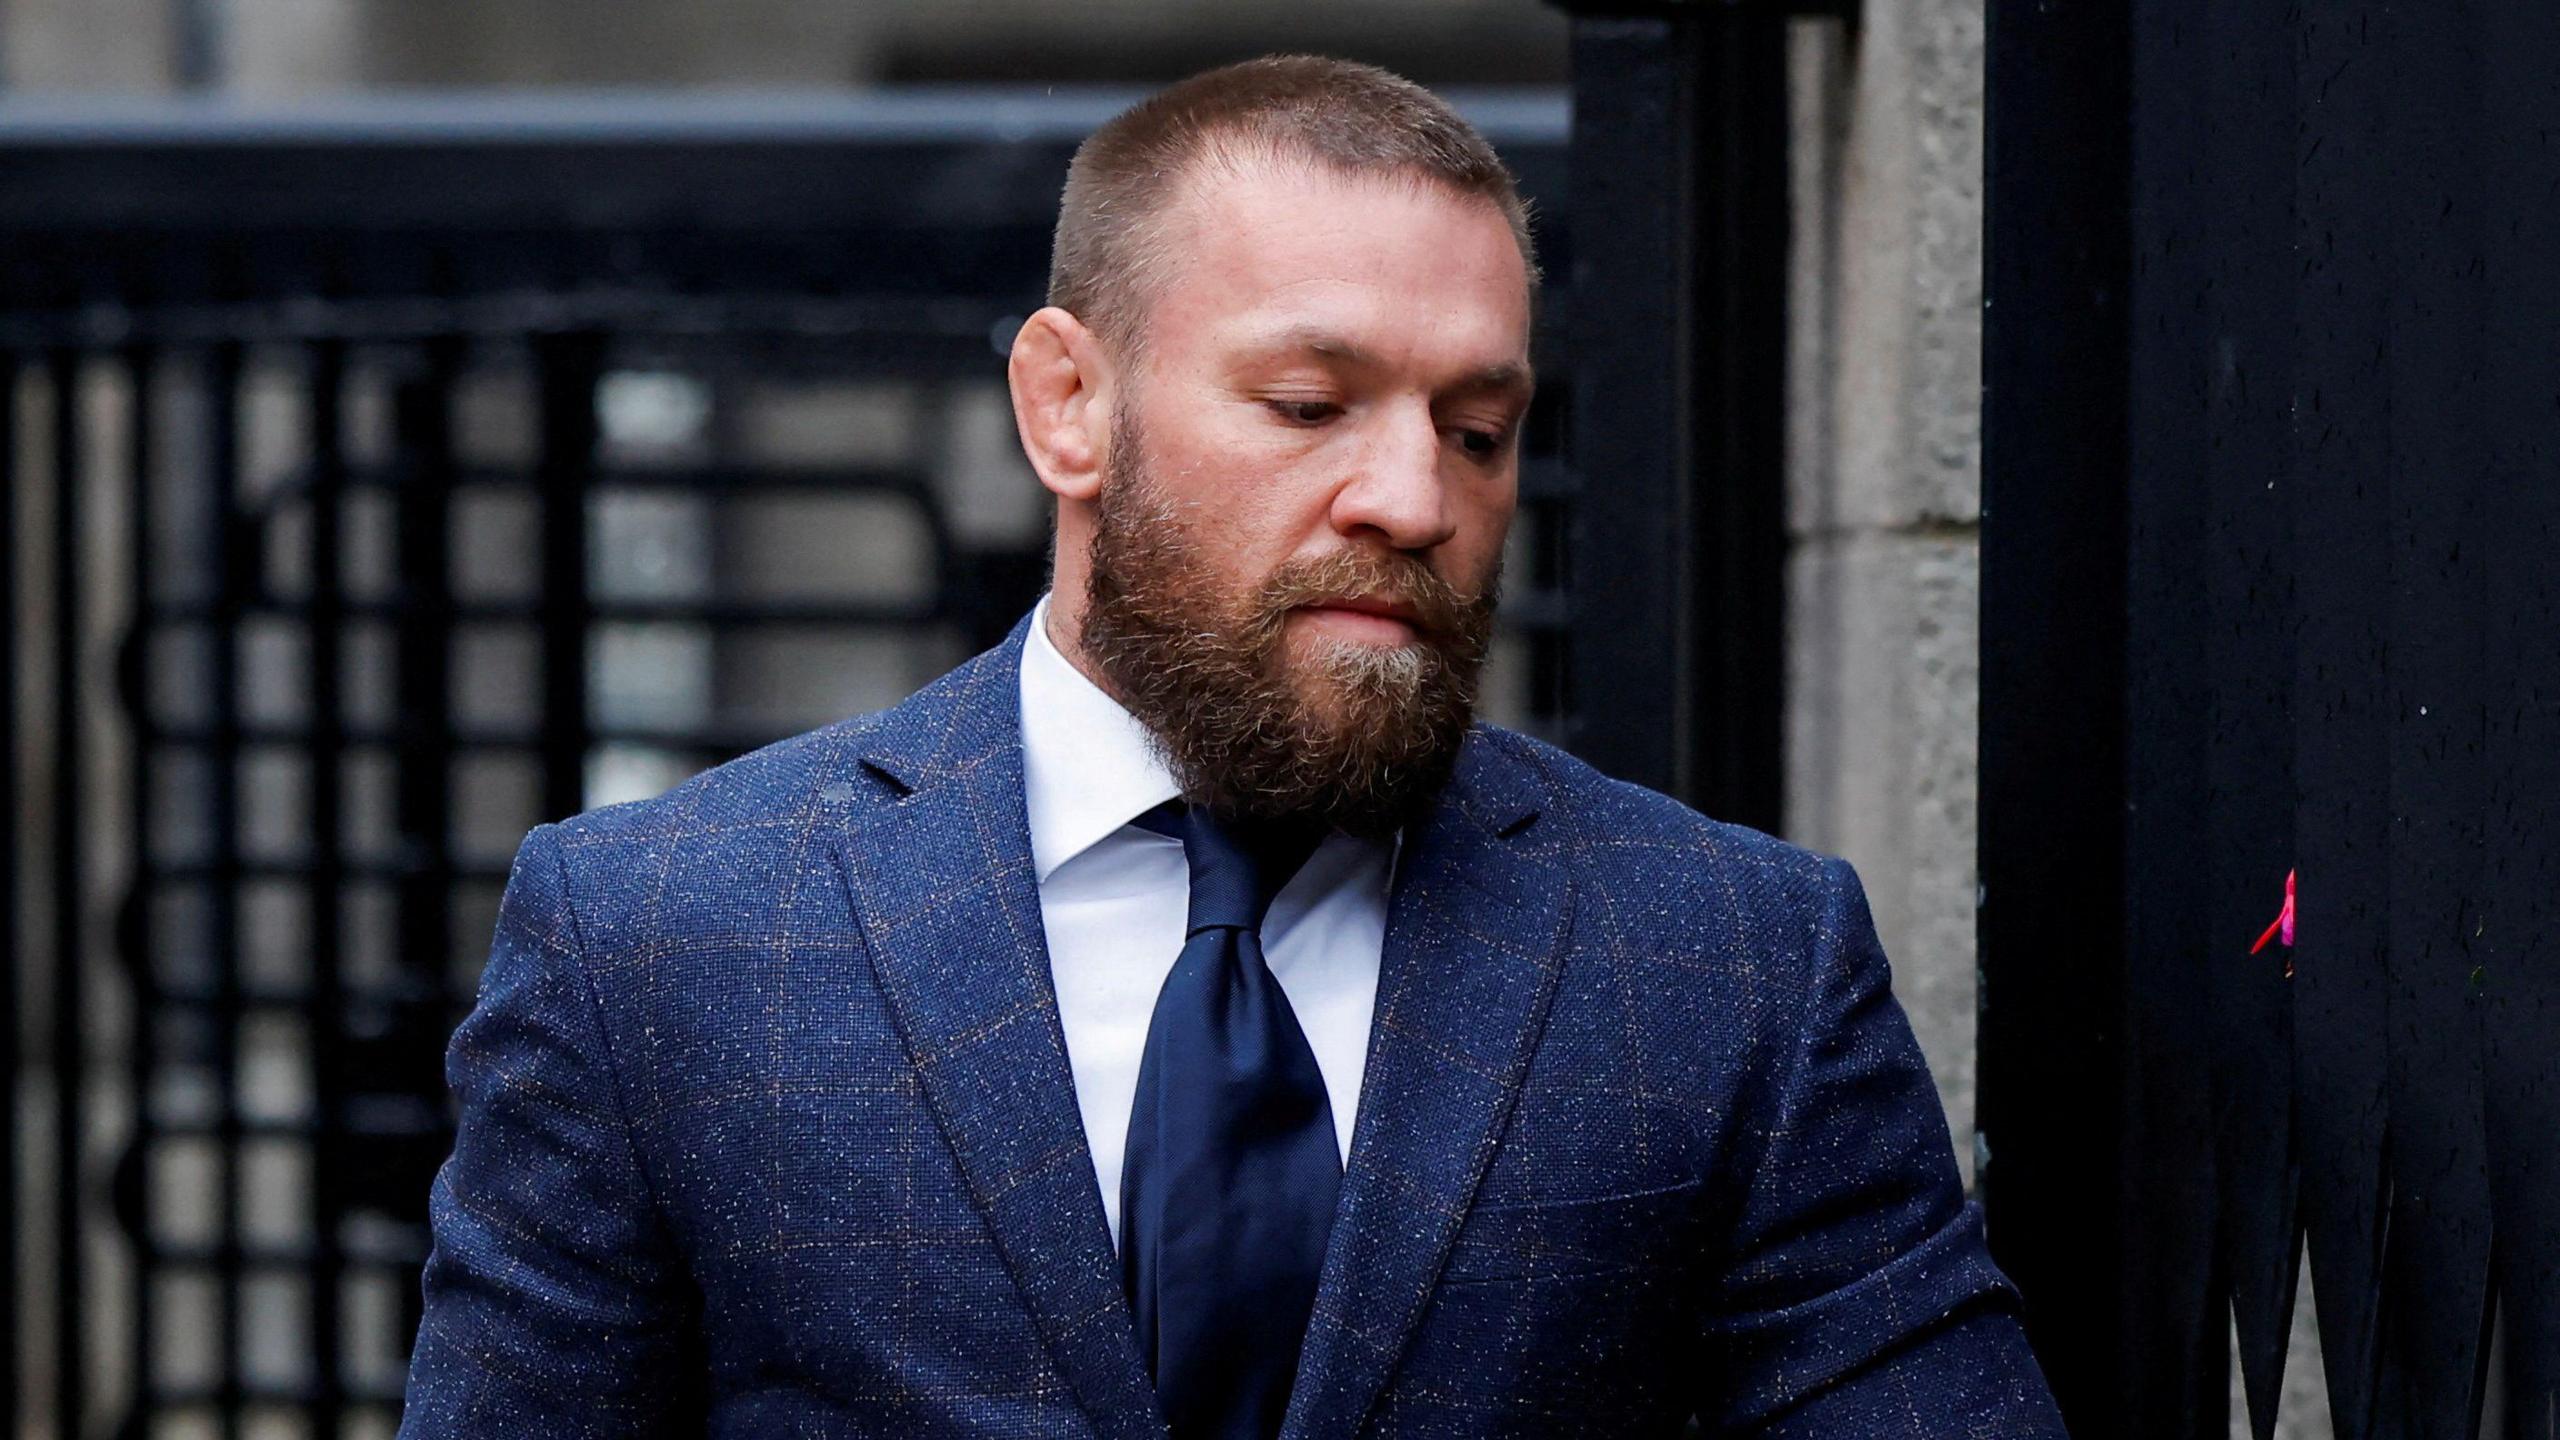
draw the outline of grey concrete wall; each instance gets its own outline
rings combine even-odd
[[[1796,132],[1789,443],[1790,627],[1787,823],[1791,838],[1850,859],[1864,879],[1902,998],[1942,1087],[1960,1160],[1971,1174],[1974,1079],[1975,760],[1978,584],[1982,13],[1980,0],[1871,0],[1857,32],[1836,21],[1800,21],[1789,47]]]

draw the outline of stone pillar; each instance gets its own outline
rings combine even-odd
[[[1864,880],[1906,1006],[1941,1087],[1968,1180],[1971,1173],[1976,985],[1974,951],[1983,12],[1981,0],[1869,0],[1857,28],[1829,19],[1798,21],[1790,46],[1795,135],[1789,449],[1790,613],[1787,828],[1792,839],[1850,859]]]

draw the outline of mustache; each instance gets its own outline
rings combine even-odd
[[[1296,606],[1334,599],[1359,598],[1389,602],[1412,610],[1415,630],[1427,636],[1449,636],[1464,629],[1473,613],[1485,605],[1485,597],[1462,593],[1415,555],[1348,548],[1309,560],[1286,562],[1266,579],[1256,596],[1256,621],[1273,628]]]

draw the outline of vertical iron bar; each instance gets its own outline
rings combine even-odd
[[[1574,21],[1575,116],[1571,140],[1573,271],[1569,462],[1580,479],[1573,518],[1568,741],[1586,760],[1617,776],[1686,797],[1698,779],[1680,738],[1691,728],[1698,699],[1689,664],[1696,593],[1693,395],[1698,311],[1692,262],[1697,185],[1699,24],[1692,16],[1594,17]],[[1609,604],[1596,603],[1605,570]]]
[[[405,864],[396,889],[398,968],[407,992],[391,1020],[404,1033],[419,1029],[441,1036],[450,1023],[445,1004],[452,953],[453,856],[449,807],[454,747],[449,694],[452,646],[450,507],[455,474],[453,394],[462,359],[460,342],[439,336],[424,347],[422,373],[402,381],[395,400],[394,433],[401,469],[395,504],[397,615],[395,677],[398,736],[395,823]],[[415,1334],[422,1302],[417,1285],[403,1286],[402,1335]],[[414,1086],[441,1108],[441,1076],[431,1070],[390,1082]]]
[[[2486,409],[2483,269],[2487,234],[2519,227],[2523,201],[2483,186],[2484,158],[2509,141],[2481,129],[2485,56],[2478,3],[2384,10],[2372,27],[2391,79],[2382,96],[2383,146],[2371,160],[2351,235],[2387,256],[2382,372],[2390,419],[2378,482],[2388,497],[2386,568],[2369,578],[2385,591],[2387,658],[2381,686],[2388,730],[2388,775],[2375,786],[2391,813],[2386,932],[2392,1009],[2385,1097],[2394,1138],[2386,1157],[2391,1198],[2383,1266],[2386,1393],[2405,1397],[2414,1434],[2478,1434],[2491,1302],[2492,1237],[2485,1082],[2479,1032],[2487,975],[2481,965],[2484,813],[2491,786],[2481,763],[2490,718],[2485,711],[2483,473],[2496,452],[2488,442],[2523,420]],[[2551,136],[2530,141],[2548,171]]]
[[[2390,652],[2387,587],[2391,498],[2383,476],[2394,417],[2387,372],[2386,296],[2400,278],[2383,246],[2335,242],[2356,231],[2392,121],[2385,104],[2395,67],[2373,63],[2369,34],[2355,0],[2313,0],[2304,6],[2291,79],[2295,161],[2289,251],[2301,264],[2293,299],[2300,349],[2295,361],[2292,458],[2285,480],[2301,555],[2296,575],[2294,864],[2298,877],[2293,1073],[2302,1210],[2333,1433],[2356,1440],[2375,1435],[2388,1147],[2391,1121],[2387,1092],[2394,1023],[2389,968],[2393,818],[2387,795],[2391,756],[2385,676]]]
[[[315,1431],[322,1437],[338,1436],[342,1409],[339,1318],[344,1259],[340,1246],[343,1147],[339,1141],[347,1081],[340,1040],[346,1022],[339,943],[342,881],[342,681],[341,532],[345,467],[342,438],[345,349],[341,341],[320,340],[310,347],[308,463],[309,489],[309,816],[311,852],[308,885],[311,980],[305,1006],[315,1095],[312,1165],[313,1241],[309,1314]]]
[[[54,521],[54,788],[51,830],[55,972],[52,1012],[52,1056],[56,1105],[55,1224],[57,1239],[54,1307],[57,1424],[65,1437],[80,1437],[86,1420],[86,1346],[82,1252],[84,1045],[86,971],[81,814],[84,802],[81,701],[87,680],[82,658],[81,488],[83,465],[80,406],[81,357],[70,349],[51,353],[53,466],[56,489]]]
[[[240,1432],[242,1338],[245,1332],[240,1260],[242,1185],[238,1044],[242,1008],[238,943],[238,893],[240,882],[238,769],[241,745],[238,686],[239,628],[249,576],[238,501],[239,409],[242,351],[238,342],[222,341],[210,348],[206,361],[208,536],[211,549],[211,709],[208,751],[208,917],[214,994],[210,1047],[217,1106],[215,1172],[217,1222],[214,1256],[217,1296],[216,1353],[220,1358],[215,1402],[221,1440],[236,1440]]]
[[[2229,1410],[2232,1332],[2249,1410],[2273,1421],[2288,1344],[2299,1260],[2293,1072],[2297,988],[2273,950],[2250,958],[2228,936],[2254,936],[2280,902],[2283,875],[2297,866],[2292,831],[2299,804],[2293,664],[2300,629],[2291,462],[2300,349],[2292,222],[2300,138],[2293,92],[2294,26],[2283,9],[2181,0],[2166,13],[2181,32],[2204,38],[2198,54],[2173,56],[2157,86],[2148,47],[2135,60],[2149,109],[2185,112],[2172,134],[2201,139],[2200,181],[2170,213],[2203,244],[2180,244],[2174,257],[2146,251],[2152,271],[2194,276],[2200,307],[2172,291],[2170,332],[2185,393],[2165,408],[2193,430],[2178,459],[2203,479],[2204,542],[2180,557],[2209,619],[2198,644],[2212,698],[2194,711],[2214,738],[2199,774],[2215,818],[2200,846],[2206,878],[2195,894],[2210,941],[2173,963],[2187,968],[2188,1043],[2213,1036],[2205,1064],[2179,1067],[2207,1080],[2204,1131],[2214,1137],[2208,1168],[2219,1278],[2230,1305],[2208,1307],[2211,1343],[2227,1360],[2207,1381]],[[2134,474],[2160,473],[2136,453]],[[2137,150],[2160,148],[2138,129]],[[2137,299],[2137,317],[2159,312]]]
[[[128,547],[131,579],[129,804],[133,862],[128,907],[131,950],[124,968],[131,994],[128,1065],[131,1100],[130,1176],[138,1202],[134,1216],[128,1345],[133,1378],[129,1406],[133,1429],[146,1434],[157,1369],[154,1354],[156,1245],[149,1225],[156,1137],[152,1098],[157,1062],[156,1027],[160,1006],[149,940],[153,828],[156,820],[151,658],[148,645],[153,586],[154,467],[156,463],[155,355],[149,348],[135,344],[125,354],[131,408],[128,432]]]
[[[1566,0],[1574,19],[1570,461],[1577,475],[1569,652],[1570,744],[1594,764],[1743,824],[1778,829],[1783,787],[1783,400],[1787,207],[1788,154],[1783,15],[1764,7]]]
[[[541,432],[537,479],[541,517],[541,642],[543,677],[542,754],[544,819],[558,819],[583,808],[585,759],[588,750],[587,655],[589,620],[586,501],[597,439],[595,392],[602,352],[600,337],[587,332],[544,337],[536,342]]]
[[[1696,747],[1694,803],[1717,817],[1773,832],[1783,826],[1785,686],[1785,413],[1790,165],[1785,12],[1765,3],[1703,7],[1708,33],[1700,139],[1696,294],[1699,302],[1695,453],[1684,482],[1696,487],[1698,584],[1690,630],[1698,709],[1686,742]]]
[[[2487,320],[2481,342],[2495,456],[2482,482],[2490,720],[2483,763],[2494,787],[2485,798],[2484,912],[2478,920],[2488,1140],[2503,1347],[2508,1363],[2504,1398],[2515,1435],[2560,1436],[2560,1174],[2550,1162],[2549,1138],[2560,1131],[2560,1047],[2550,1043],[2560,1008],[2560,955],[2549,942],[2560,929],[2560,834],[2549,820],[2560,790],[2560,656],[2549,640],[2560,619],[2560,577],[2546,548],[2560,533],[2560,486],[2553,475],[2560,452],[2560,408],[2551,403],[2546,359],[2548,317],[2560,313],[2560,277],[2547,260],[2560,245],[2560,194],[2553,191],[2550,136],[2560,135],[2560,99],[2548,82],[2548,57],[2560,51],[2560,10],[2536,0],[2500,0],[2484,7],[2481,147],[2500,223],[2483,228]]]
[[[2220,440],[2206,377],[2223,369],[2206,352],[2215,256],[2205,237],[2243,207],[2216,199],[2191,170],[2159,158],[2190,155],[2209,125],[2211,68],[2188,54],[2181,35],[2204,26],[2209,0],[2154,0],[2128,41],[2130,153],[2146,161],[2131,173],[2125,367],[2124,552],[2107,561],[2125,576],[2123,648],[2116,703],[2126,725],[2124,843],[2122,1042],[2127,1060],[2124,1117],[2111,1129],[2130,1169],[2119,1205],[2141,1208],[2124,1242],[2144,1256],[2122,1276],[2132,1375],[2120,1384],[2113,1421],[2135,1437],[2226,1434],[2230,1320],[2217,1240],[2224,1233],[2217,1189],[2217,1063],[2195,1037],[2214,1035],[2224,994],[2211,977],[2222,954],[2213,922],[2218,769],[2233,753],[2217,730],[2225,704],[2215,642],[2228,559],[2218,553],[2210,478]],[[2111,468],[2091,477],[2113,491]]]
[[[19,495],[17,489],[19,365],[16,355],[0,352],[0,1003],[0,1087],[0,1352],[0,1436],[18,1436],[22,1378],[19,1348],[19,1167],[18,1162],[22,955],[18,898],[19,862],[18,599]]]
[[[2139,1354],[2129,1320],[2130,1282],[2151,1254],[2152,1229],[2127,1194],[2123,1133],[2129,1118],[2126,972],[2128,325],[2131,21],[2124,3],[2065,6],[1990,0],[1986,65],[1984,404],[1979,836],[1981,1005],[1977,1180],[1994,1255],[2024,1294],[2028,1333],[2075,1436],[2093,1440],[2133,1436]]]

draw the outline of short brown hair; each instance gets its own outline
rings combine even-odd
[[[1275,55],[1224,66],[1185,79],[1114,117],[1081,143],[1070,164],[1054,239],[1047,302],[1071,312],[1118,354],[1133,354],[1140,346],[1146,289],[1164,261],[1153,222],[1204,158],[1307,160],[1346,175],[1404,175],[1494,203],[1515,232],[1533,292],[1539,280],[1526,210],[1513,177],[1483,137],[1442,100],[1414,82],[1374,66],[1320,56]]]

